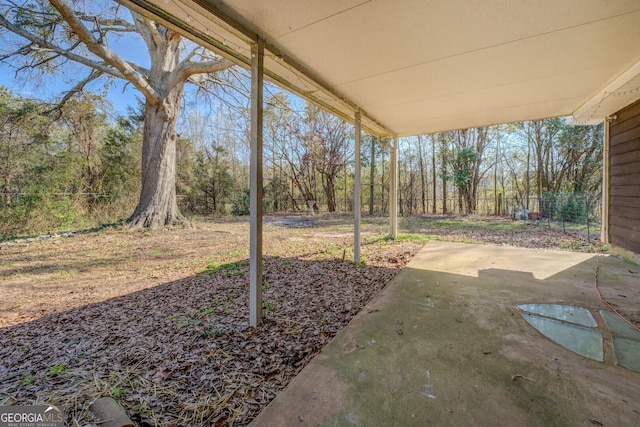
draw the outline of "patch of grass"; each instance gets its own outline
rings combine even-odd
[[[211,276],[217,274],[218,272],[225,271],[225,277],[239,276],[243,276],[244,272],[240,268],[240,266],[246,264],[243,262],[238,261],[238,262],[223,263],[219,263],[215,262],[208,264],[206,268],[206,272]]]
[[[29,386],[33,384],[34,382],[34,381],[33,377],[29,374],[26,374],[22,376],[22,382],[24,386]]]
[[[198,324],[202,323],[200,319],[194,318],[187,316],[170,315],[167,317],[167,321],[168,320],[179,325],[180,326],[186,326],[192,324]]]
[[[214,311],[215,311],[213,307],[209,307],[203,310],[195,310],[193,314],[193,317],[200,318],[207,317],[214,313]]]
[[[430,224],[438,226],[459,226],[463,224],[463,222],[459,220],[439,220],[435,221],[430,223]]]
[[[125,389],[121,387],[117,386],[112,388],[109,392],[110,396],[115,399],[120,399],[126,395],[127,393],[126,389]]]
[[[527,223],[523,221],[477,221],[472,223],[473,227],[480,229],[485,228],[493,231],[502,230],[509,230],[513,229],[524,228]]]
[[[634,253],[623,248],[616,246],[612,246],[614,247],[609,247],[611,255],[615,256],[621,259],[626,263],[635,267],[640,267],[640,256]]]
[[[217,337],[221,336],[222,333],[220,329],[215,327],[207,327],[202,330],[200,334],[200,338],[205,339],[213,337]]]
[[[60,375],[65,372],[66,368],[67,367],[63,364],[58,364],[51,367],[48,372],[48,375],[52,377]]]
[[[344,250],[344,248],[338,245],[332,244],[327,245],[324,250],[325,254],[333,256],[341,254]]]
[[[282,259],[281,265],[291,265],[292,261],[288,259],[284,259],[283,261]]]
[[[232,249],[221,253],[223,254],[222,255],[230,257],[235,257],[246,256],[248,252],[244,249]]]
[[[159,257],[163,255],[163,252],[160,250],[152,250],[148,252],[148,254],[155,257]]]
[[[142,403],[140,403],[133,406],[133,411],[142,415],[148,415],[149,413],[149,411],[148,406],[146,402]]]
[[[265,311],[265,315],[268,314],[276,308],[276,306],[274,302],[267,300],[268,301],[263,301],[262,306],[263,310]]]
[[[229,300],[233,303],[235,304],[238,296],[240,295],[240,292],[236,293],[236,291],[233,291],[229,293]]]
[[[636,261],[634,256],[627,252],[623,254],[623,260],[627,263],[629,264],[637,267],[640,266],[640,263],[639,263]]]
[[[54,274],[53,279],[58,280],[63,280],[75,277],[78,273],[77,270],[62,270]]]

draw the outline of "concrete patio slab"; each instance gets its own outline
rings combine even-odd
[[[640,305],[640,278],[628,265],[615,258],[576,253],[445,242],[430,242],[394,279],[290,384],[253,422],[253,426],[540,426],[640,426],[640,375],[615,365],[610,334],[597,310],[603,308],[594,289],[594,274],[598,265],[600,287],[611,286],[620,300],[615,302],[637,309]],[[605,362],[598,362],[577,355],[546,338],[525,322],[516,306],[531,303],[570,304],[587,308],[596,318],[605,342]]]

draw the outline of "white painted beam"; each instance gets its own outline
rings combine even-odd
[[[390,177],[389,200],[389,238],[395,239],[397,235],[397,224],[398,202],[397,198],[398,194],[398,161],[397,157],[398,145],[398,139],[396,136],[390,148]]]
[[[610,126],[611,118],[607,118],[604,123],[603,169],[602,198],[601,234],[600,239],[603,244],[609,244],[609,209],[610,199],[609,195],[610,193],[609,189],[610,177]]]
[[[255,327],[261,324],[262,320],[262,219],[263,215],[262,206],[262,197],[263,175],[262,166],[263,144],[263,77],[264,43],[259,38],[257,43],[251,46],[251,93],[250,164],[250,290],[249,304],[250,308],[250,326]]]
[[[354,263],[358,264],[360,261],[360,230],[361,208],[361,119],[360,112],[355,112],[355,142],[354,161],[355,165],[354,186],[354,237]]]
[[[571,125],[595,125],[599,123],[608,116],[637,100],[640,82],[640,60],[636,63],[588,100],[574,112],[567,122]]]

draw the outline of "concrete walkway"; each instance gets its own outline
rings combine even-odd
[[[594,289],[594,273],[598,265],[600,287],[611,302],[640,310],[640,275],[620,260],[586,254],[431,241],[396,277],[290,384],[253,422],[252,426],[599,426],[640,426],[640,375],[615,365],[606,328],[598,327],[605,337],[605,362],[598,362],[584,358],[567,350],[543,336],[525,322],[516,306],[528,303],[559,303],[587,307],[603,325],[597,310],[603,308]]]

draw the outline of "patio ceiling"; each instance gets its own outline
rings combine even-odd
[[[481,1],[459,0],[264,0],[128,0],[123,3],[154,14],[155,18],[188,34],[192,38],[244,66],[250,65],[250,45],[259,37],[265,41],[265,77],[353,122],[353,112],[361,110],[363,128],[376,135],[402,136],[501,123],[571,115],[575,124],[591,124],[597,122],[640,97],[640,0],[491,0]]]

